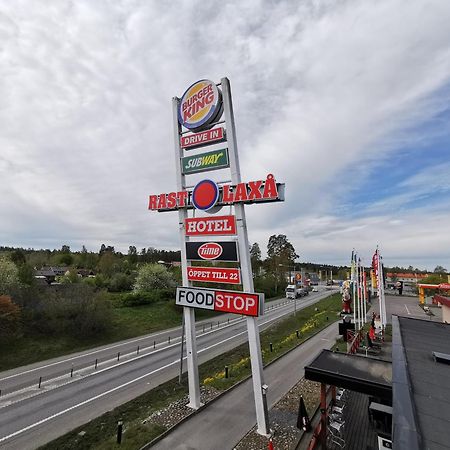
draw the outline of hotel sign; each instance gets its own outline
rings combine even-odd
[[[218,235],[224,236],[227,235],[236,235],[237,230],[236,227],[236,221],[235,216],[230,215],[228,216],[217,216],[197,218],[185,218],[185,232],[186,236],[195,236]]]

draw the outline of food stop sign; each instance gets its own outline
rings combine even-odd
[[[183,287],[178,287],[176,295],[176,305],[204,309],[256,317],[262,314],[263,310],[263,294],[248,293],[237,291],[229,291],[199,288]]]

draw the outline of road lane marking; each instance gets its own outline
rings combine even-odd
[[[150,339],[157,336],[170,332],[172,330],[168,329],[161,332],[137,338],[133,340],[128,341],[125,343],[120,343],[79,355],[62,360],[51,363],[21,372],[4,377],[0,379],[0,381],[4,381],[13,378],[28,374],[33,372],[51,367],[71,361],[81,358],[89,356],[100,352],[105,351],[125,345],[130,344],[141,341],[146,339]],[[198,323],[200,324],[195,325],[201,328],[204,324]],[[243,318],[236,318],[235,321],[241,320]],[[280,303],[276,305],[272,305],[279,307]],[[178,330],[178,328],[174,328],[173,330]],[[265,311],[268,311],[268,307]],[[128,352],[133,354],[134,352]],[[178,337],[174,339],[179,339]],[[234,320],[232,319],[230,322]]]
[[[404,305],[408,314],[408,315],[412,315],[411,314],[406,304]]]
[[[81,406],[83,406],[107,395],[145,378],[169,367],[175,364],[175,362],[172,362],[152,371],[120,385],[106,391],[72,406],[32,424],[6,436],[0,438],[0,443],[5,441],[22,433],[38,426],[75,409]]]

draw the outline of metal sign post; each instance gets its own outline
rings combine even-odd
[[[189,397],[190,401],[188,406],[194,409],[198,409],[201,405],[200,398],[200,392],[198,368],[197,351],[195,329],[195,312],[193,308],[183,307],[183,315],[186,338],[187,365],[188,373]],[[179,99],[175,97],[172,101],[174,132],[174,140],[175,160],[177,184],[178,191],[186,190],[185,175],[182,174],[180,161],[183,156],[183,152],[180,144],[181,126],[178,121],[178,109]],[[184,227],[184,221],[187,217],[187,210],[183,208],[178,210],[181,250],[182,280],[183,286],[192,286],[188,279],[186,253],[186,239]]]
[[[247,317],[247,325],[250,353],[254,394],[257,420],[257,430],[259,434],[266,435],[270,433],[268,422],[267,412],[264,407],[263,388],[264,382],[262,357],[261,353],[259,331],[256,317]],[[230,160],[231,180],[233,184],[237,184],[241,182],[240,168],[238,155],[237,142],[233,109],[230,84],[228,78],[222,78],[221,81],[223,96],[225,119],[227,126],[227,137]],[[238,227],[237,232],[239,249],[241,261],[241,268],[243,287],[244,291],[254,292],[248,237],[244,206],[243,204],[235,204],[235,213]]]

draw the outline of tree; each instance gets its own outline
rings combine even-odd
[[[130,263],[131,264],[136,264],[138,259],[137,250],[135,246],[131,246],[130,244],[128,252],[128,260]]]
[[[24,252],[20,249],[16,249],[18,250],[14,250],[10,255],[10,260],[18,267],[22,266],[21,265],[26,263],[26,258]]]
[[[71,253],[62,253],[58,259],[59,263],[65,266],[69,266],[72,265],[73,261],[73,257]]]
[[[118,271],[118,267],[120,262],[120,260],[114,253],[109,251],[105,251],[101,256],[99,261],[97,267],[100,272],[107,277],[111,277],[114,273]]]
[[[437,265],[434,270],[434,273],[447,273],[447,270],[443,267],[439,265]]]
[[[262,262],[261,257],[261,251],[258,243],[253,243],[250,249],[251,264],[252,266],[253,276],[255,276],[259,274]]]
[[[12,302],[11,297],[4,295],[0,297],[0,337],[8,338],[14,336],[20,328],[21,310],[19,306]]]
[[[269,239],[267,249],[268,258],[266,259],[267,269],[274,275],[276,282],[276,292],[279,288],[284,289],[286,281],[284,274],[294,268],[294,262],[298,257],[292,244],[290,243],[285,235],[272,235]]]
[[[299,257],[296,253],[294,248],[285,235],[274,235],[270,236],[267,248],[268,259],[274,259],[278,258],[282,262],[293,264],[295,260]]]
[[[18,286],[19,282],[18,273],[18,269],[14,263],[8,259],[4,257],[0,257],[0,295],[5,294],[9,294],[14,288]]]
[[[134,291],[140,292],[151,291],[155,289],[167,289],[175,286],[174,277],[163,264],[145,264],[139,268],[139,271],[134,286]]]

